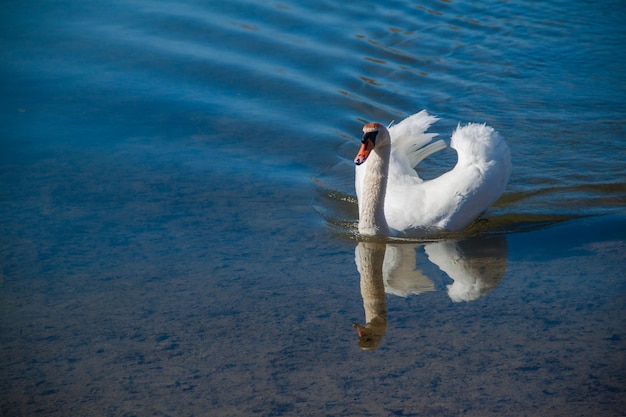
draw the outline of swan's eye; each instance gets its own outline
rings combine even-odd
[[[373,131],[366,132],[363,134],[361,142],[363,143],[367,143],[367,141],[370,141],[375,144],[376,139],[378,132],[377,130]]]

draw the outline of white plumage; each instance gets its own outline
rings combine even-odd
[[[366,235],[403,235],[426,228],[438,228],[453,231],[461,231],[498,199],[505,189],[511,170],[509,149],[505,142],[494,129],[484,124],[471,123],[464,126],[458,126],[451,139],[451,147],[457,151],[458,161],[453,169],[432,180],[423,181],[414,169],[424,158],[446,147],[442,140],[431,143],[436,134],[425,132],[438,119],[422,111],[407,118],[388,129],[376,122],[365,125],[361,150],[355,159],[356,166],[355,185],[359,206],[359,233]]]

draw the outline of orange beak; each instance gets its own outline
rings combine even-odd
[[[368,139],[361,143],[362,144],[359,151],[356,156],[354,160],[355,165],[360,165],[365,162],[369,155],[372,150],[374,149],[375,145],[373,141],[369,139]]]
[[[361,337],[364,335],[364,331],[365,327],[360,325],[357,323],[353,323],[353,327],[357,332],[358,336]]]

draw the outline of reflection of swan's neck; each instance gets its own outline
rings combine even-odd
[[[387,145],[373,150],[364,164],[365,173],[362,186],[362,197],[359,203],[359,223],[358,228],[360,233],[364,235],[388,235],[388,226],[384,214],[384,202],[386,191],[391,146]]]
[[[387,315],[384,284],[382,272],[385,253],[385,243],[362,242],[357,246],[356,255],[356,260],[361,278],[360,285],[366,319],[366,325],[362,326],[357,324],[354,325],[359,335],[359,344],[363,349],[372,350],[376,348],[380,342],[386,330],[387,322]]]

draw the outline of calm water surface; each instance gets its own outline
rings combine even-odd
[[[258,415],[401,416],[613,416],[626,414],[626,167],[624,163],[626,128],[626,6],[620,1],[388,1],[384,2],[290,1],[171,2],[154,0],[101,2],[62,0],[37,3],[5,1],[0,28],[0,280],[1,414],[8,416]],[[446,140],[459,122],[488,122],[506,138],[513,154],[513,175],[504,196],[463,234],[409,242],[357,242],[352,162],[363,121],[395,122],[424,108],[441,118],[433,129]],[[420,175],[433,178],[453,166],[456,154],[448,149],[425,163]],[[366,327],[368,336],[358,339],[353,322]]]

